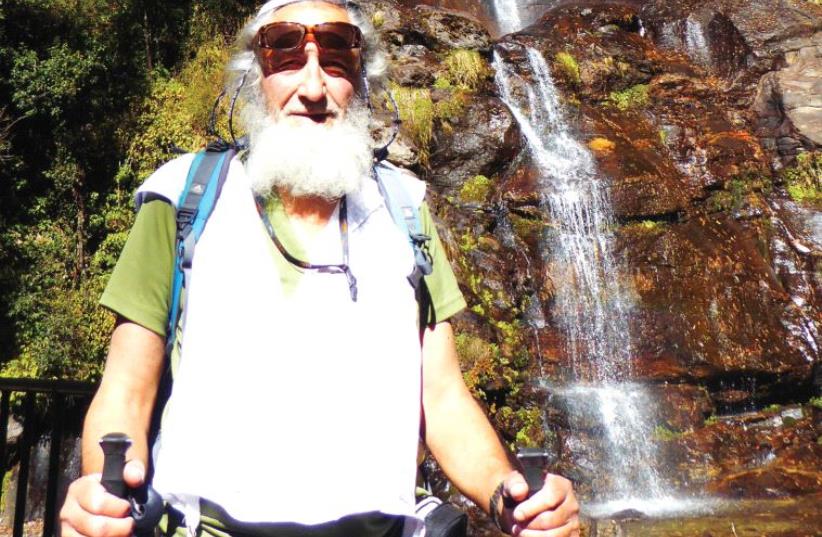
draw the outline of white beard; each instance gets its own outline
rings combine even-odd
[[[369,174],[372,164],[372,140],[369,129],[369,111],[363,106],[353,102],[350,107],[330,125],[312,123],[308,121],[293,121],[286,117],[274,118],[266,114],[250,129],[250,149],[246,167],[254,193],[263,196],[269,195],[274,187],[284,189],[294,197],[318,197],[334,200],[360,189],[363,179]]]

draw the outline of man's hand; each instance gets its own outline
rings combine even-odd
[[[129,516],[130,506],[128,501],[119,498],[107,492],[100,482],[102,474],[90,474],[77,479],[69,486],[65,502],[60,513],[62,537],[88,536],[93,537],[128,537],[132,533],[134,522]],[[139,487],[144,481],[145,472],[143,463],[139,461],[131,461],[126,464],[123,473],[124,480],[129,488]]]
[[[509,498],[518,503],[514,508],[505,507],[500,518],[500,522],[504,530],[513,535],[525,537],[579,537],[579,505],[575,497],[571,482],[561,476],[550,474],[546,475],[544,487],[531,497],[527,498],[529,490],[524,477],[518,472],[513,472],[504,480],[503,491],[503,498]]]

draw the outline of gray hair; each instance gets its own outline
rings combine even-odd
[[[260,28],[269,21],[272,13],[284,5],[304,1],[327,1],[325,0],[296,0],[292,1],[269,2],[264,4],[256,14],[252,16],[239,32],[235,42],[234,51],[226,66],[225,75],[225,86],[226,94],[233,98],[237,91],[242,108],[240,119],[245,129],[253,129],[253,125],[260,119],[258,114],[266,112],[265,100],[261,87],[263,74],[254,52],[254,40]],[[372,88],[380,87],[385,76],[386,66],[386,56],[383,50],[376,30],[358,5],[352,2],[344,2],[344,6],[353,24],[359,27],[363,35],[362,57],[368,84]],[[365,92],[367,88],[359,88],[360,97],[368,98]],[[339,6],[341,0],[332,0],[328,2]]]

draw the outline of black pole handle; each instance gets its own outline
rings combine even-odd
[[[101,483],[108,492],[118,497],[123,498],[127,498],[127,488],[123,478],[123,472],[125,464],[125,456],[126,452],[132,443],[129,437],[122,433],[110,433],[103,436],[99,443],[104,453],[104,462]]]
[[[523,474],[529,489],[529,498],[543,488],[550,453],[542,448],[520,448],[517,452],[517,458],[522,466]]]
[[[108,433],[99,441],[104,453],[104,465],[101,483],[108,492],[116,496],[129,500],[131,507],[130,516],[135,520],[134,533],[138,536],[152,534],[164,511],[164,506],[162,498],[153,488],[145,484],[135,490],[128,490],[123,477],[123,472],[125,464],[125,455],[132,442],[128,436],[122,433]]]

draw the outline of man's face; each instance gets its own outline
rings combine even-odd
[[[288,121],[293,124],[332,124],[344,113],[355,93],[354,81],[347,77],[330,73],[323,69],[320,62],[320,50],[315,42],[307,39],[303,51],[305,63],[275,72],[264,78],[262,87],[269,113],[276,118]],[[351,22],[346,10],[339,6],[322,2],[305,1],[289,5],[276,11],[269,22],[278,22],[285,21],[313,25],[326,22]]]

